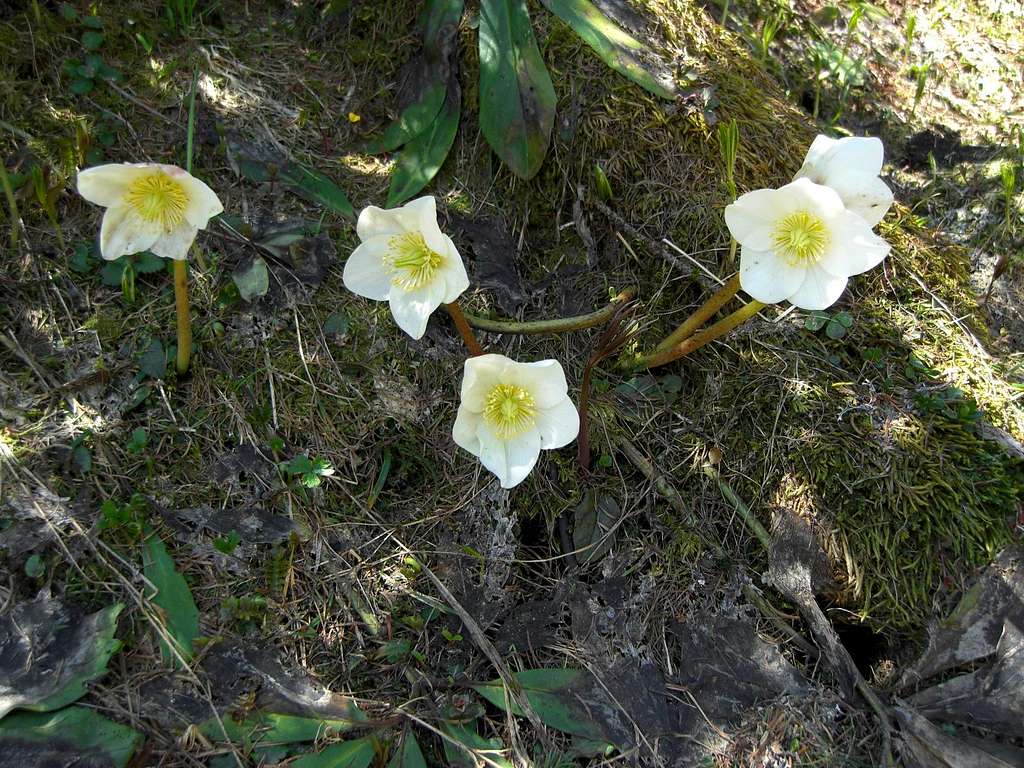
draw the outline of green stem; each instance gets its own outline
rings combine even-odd
[[[675,346],[695,333],[705,322],[734,297],[740,288],[739,274],[731,278],[701,306],[688,317],[667,337],[656,346],[655,351],[661,351]]]
[[[7,200],[10,218],[10,244],[12,248],[16,248],[18,244],[18,229],[20,217],[13,189],[8,176],[5,163],[0,158],[0,185],[2,185],[5,196]]]
[[[689,337],[673,347],[659,351],[655,351],[642,356],[633,361],[630,367],[634,369],[658,367],[693,352],[713,340],[722,336],[752,317],[766,305],[758,301],[752,301],[706,329]]]
[[[608,322],[621,304],[632,299],[636,289],[630,288],[624,290],[614,297],[608,305],[592,313],[570,317],[535,321],[518,321],[491,319],[465,313],[465,318],[469,325],[480,330],[496,333],[516,335],[559,333],[589,328]]]

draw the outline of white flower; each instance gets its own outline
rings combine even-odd
[[[530,363],[520,363],[498,354],[487,354],[467,359],[465,363],[460,404],[453,429],[454,440],[461,447],[479,457],[484,466],[498,477],[503,488],[511,488],[523,481],[536,463],[541,449],[561,448],[573,441],[579,432],[579,414],[568,396],[566,379],[561,365],[554,359]]]
[[[372,206],[363,209],[358,217],[357,234],[362,242],[352,253],[344,267],[343,282],[348,289],[361,296],[378,301],[388,300],[395,320],[399,327],[415,339],[423,337],[430,314],[442,303],[453,303],[469,286],[468,276],[461,257],[452,240],[438,228],[435,199],[426,195],[399,208],[387,210]]]
[[[207,185],[177,166],[151,163],[129,164],[125,163],[97,166],[80,171],[77,178],[78,193],[88,201],[106,207],[101,226],[100,247],[103,258],[109,260],[148,250],[160,257],[185,260],[198,230],[206,228],[209,219],[223,211],[223,206],[216,195]]]
[[[761,189],[744,194],[725,209],[725,220],[732,235],[742,246],[740,262],[740,282],[742,289],[755,299],[767,304],[788,300],[802,309],[821,310],[831,306],[843,292],[850,276],[865,272],[880,263],[890,250],[889,244],[873,232],[869,224],[859,215],[845,208],[838,194],[831,188],[801,178],[779,189]]]
[[[811,145],[801,168],[793,179],[806,178],[812,181],[832,188],[838,194],[846,208],[862,216],[872,227],[880,222],[893,203],[893,194],[889,188],[879,177],[883,163],[884,147],[879,138],[847,137],[835,140],[823,135],[818,135]]]

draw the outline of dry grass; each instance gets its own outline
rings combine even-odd
[[[722,472],[768,526],[777,507],[791,506],[814,519],[832,556],[838,586],[831,595],[836,621],[864,621],[901,641],[917,639],[928,614],[1009,535],[1022,484],[1018,465],[972,435],[974,426],[921,410],[917,397],[955,385],[982,407],[986,420],[1024,438],[1024,415],[1011,392],[1021,379],[1012,361],[989,357],[961,252],[935,241],[901,208],[884,231],[896,247],[886,270],[857,281],[845,305],[857,321],[850,336],[838,343],[802,330],[802,318],[774,311],[666,372],[680,376],[676,399],[624,397],[612,369],[599,372],[591,428],[595,456],[609,456],[591,481],[623,508],[612,556],[580,575],[566,573],[555,521],[576,505],[583,490],[569,450],[546,456],[526,484],[508,495],[449,438],[462,353],[457,334],[439,317],[421,343],[398,334],[384,308],[345,293],[336,267],[316,292],[293,291],[271,311],[221,305],[221,292],[241,247],[211,235],[202,241],[208,268],[192,270],[197,352],[190,377],[156,382],[149,400],[130,410],[139,354],[153,337],[172,342],[171,282],[162,274],[139,277],[139,301],[131,306],[92,274],[74,274],[40,211],[26,201],[23,242],[0,265],[0,317],[14,348],[0,348],[0,449],[10,449],[3,489],[46,487],[80,505],[88,528],[102,500],[148,496],[154,525],[174,520],[177,509],[257,506],[290,517],[306,532],[297,543],[261,548],[249,559],[224,558],[204,535],[167,540],[191,584],[208,638],[245,634],[226,600],[259,594],[268,602],[250,635],[381,715],[402,706],[431,725],[466,694],[457,681],[495,676],[470,638],[447,640],[436,623],[422,626],[416,593],[435,593],[409,553],[430,566],[491,634],[568,584],[585,591],[621,578],[627,596],[607,608],[619,617],[589,634],[563,619],[546,647],[509,654],[511,668],[578,664],[598,671],[625,656],[673,669],[667,622],[736,603],[740,581],[764,567],[759,551],[702,467],[713,447],[724,453]],[[3,154],[29,150],[70,181],[86,135],[109,123],[118,133],[107,159],[183,162],[184,116],[181,105],[194,65],[202,71],[200,133],[211,139],[215,122],[308,163],[336,178],[358,208],[384,198],[389,163],[359,153],[359,143],[387,123],[415,3],[357,4],[348,22],[323,24],[273,3],[231,4],[188,37],[159,32],[160,2],[103,7],[109,35],[103,55],[127,74],[122,90],[72,97],[59,69],[77,50],[76,31],[47,10],[38,26],[28,10],[0,26],[3,69],[0,118],[33,139],[0,130]],[[453,153],[432,190],[447,209],[471,217],[496,217],[517,244],[516,262],[531,292],[522,314],[531,318],[595,307],[614,289],[637,283],[655,325],[668,328],[702,297],[700,283],[653,247],[665,237],[722,277],[728,242],[719,211],[727,202],[715,133],[700,108],[659,103],[610,72],[560,23],[535,7],[535,26],[555,81],[561,123],[543,171],[530,183],[517,180],[493,158],[475,123],[475,33],[461,30],[465,115]],[[736,183],[743,189],[781,183],[797,168],[814,129],[739,42],[689,3],[648,0],[664,50],[696,86],[713,88],[718,118],[737,118],[742,138]],[[223,748],[161,730],[139,715],[140,689],[160,666],[131,542],[109,541],[112,550],[89,551],[74,565],[53,554],[44,581],[86,607],[130,599],[121,628],[127,646],[89,702],[151,734],[154,765],[203,766]],[[810,765],[871,754],[870,725],[859,716],[834,729],[811,701],[807,724],[774,709],[734,733],[737,754],[781,750]],[[196,171],[217,188],[229,212],[319,220],[322,212],[278,190],[237,180],[214,140],[201,145]],[[337,473],[312,493],[285,484],[275,472],[224,483],[210,471],[218,456],[244,443],[276,461],[301,453],[328,460]],[[558,357],[575,385],[598,330],[563,337],[485,338],[488,347],[523,360]],[[630,235],[584,200],[584,214],[598,242],[595,269],[572,223],[577,184],[587,190],[595,162],[612,179],[614,210],[632,225]],[[625,435],[677,486],[698,525],[691,527],[613,447]],[[92,241],[99,218],[69,190],[58,203],[64,233],[71,244]],[[0,592],[4,604],[27,597],[41,586],[12,566]],[[323,221],[343,259],[356,240],[350,224],[330,215]],[[69,464],[69,447],[86,432],[94,466],[82,477]],[[423,656],[389,660],[381,649],[403,638]],[[324,322],[336,312],[349,319],[344,337],[323,333]],[[137,426],[148,430],[148,447],[133,453],[127,438]],[[487,728],[508,740],[506,719],[490,711]],[[707,540],[721,541],[733,562],[710,558]],[[491,310],[491,293],[476,288],[470,305]],[[132,37],[137,30],[158,40],[151,55]],[[907,372],[913,356],[932,370]],[[882,349],[881,362],[864,359],[868,349]],[[380,496],[367,503],[387,465]]]

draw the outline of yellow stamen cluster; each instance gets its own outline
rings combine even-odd
[[[182,222],[189,199],[188,195],[182,185],[164,173],[159,171],[138,178],[129,187],[125,195],[125,201],[147,222],[159,224],[164,231],[169,232],[175,228]]]
[[[391,283],[408,292],[421,288],[432,281],[444,260],[443,256],[429,248],[421,234],[417,232],[408,232],[392,237],[389,241],[389,251],[383,260],[391,275]]]
[[[776,251],[783,255],[792,266],[804,265],[808,266],[820,260],[830,242],[830,234],[826,225],[819,217],[805,211],[798,211],[787,216],[778,223],[773,234]]]
[[[486,420],[491,426],[498,437],[505,440],[518,436],[534,425],[537,408],[533,396],[524,388],[511,384],[496,384],[487,394],[483,413]]]

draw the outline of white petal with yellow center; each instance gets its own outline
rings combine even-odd
[[[498,477],[503,487],[510,488],[522,481],[533,468],[541,450],[563,447],[576,438],[579,430],[579,414],[569,398],[563,370],[556,361],[548,360],[535,363],[519,363],[501,355],[489,354],[469,359],[465,363],[460,404],[453,429],[453,438],[459,446],[479,457],[484,466]]]
[[[357,233],[362,241],[345,264],[343,282],[354,293],[375,300],[387,300],[399,327],[414,338],[422,338],[430,315],[442,304],[454,302],[470,285],[461,256],[451,239],[440,231],[436,217],[436,205],[433,197],[423,197],[396,209],[383,209],[371,205],[361,211],[357,224]]]

